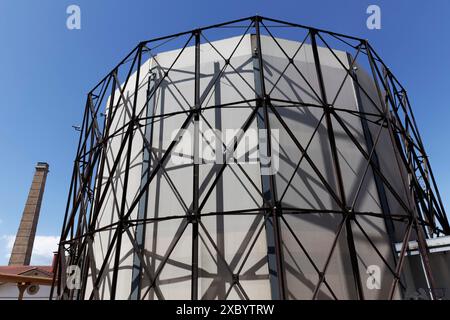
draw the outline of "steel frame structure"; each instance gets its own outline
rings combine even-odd
[[[256,38],[254,57],[255,68],[260,71],[255,80],[255,99],[236,102],[251,103],[252,112],[241,128],[244,133],[257,116],[259,127],[270,129],[269,111],[277,118],[302,154],[295,162],[308,162],[333,199],[339,204],[340,210],[313,210],[334,214],[341,219],[325,264],[320,268],[284,217],[285,213],[296,214],[309,214],[308,208],[284,208],[282,202],[286,190],[277,190],[272,177],[268,176],[263,182],[264,200],[260,207],[239,212],[202,212],[206,200],[216,185],[227,164],[222,164],[203,201],[200,200],[198,165],[193,165],[193,199],[185,214],[170,218],[180,220],[181,233],[192,223],[191,299],[199,299],[198,279],[199,275],[198,257],[199,229],[205,233],[229,274],[224,275],[231,284],[225,296],[234,288],[244,300],[249,298],[240,284],[240,270],[233,272],[221,254],[218,247],[202,223],[202,217],[214,215],[261,215],[274,250],[268,254],[272,295],[273,299],[287,299],[287,292],[283,269],[283,248],[280,233],[280,223],[287,228],[319,277],[311,299],[317,299],[320,288],[326,286],[334,298],[338,299],[326,280],[327,270],[339,237],[345,229],[357,298],[364,299],[352,229],[356,228],[361,231],[393,275],[389,298],[393,299],[395,290],[402,285],[402,274],[408,243],[413,233],[418,241],[419,249],[432,299],[435,286],[429,261],[426,238],[450,234],[450,227],[417,126],[406,91],[367,40],[328,31],[259,16],[254,16],[146,41],[140,43],[106,76],[88,93],[60,240],[57,265],[52,291],[60,299],[99,299],[98,289],[104,278],[107,260],[112,257],[114,264],[110,298],[115,299],[116,293],[121,242],[125,236],[133,243],[136,261],[140,261],[140,267],[132,278],[139,282],[142,273],[150,279],[150,286],[160,300],[165,298],[158,289],[158,278],[180,236],[174,239],[157,268],[150,268],[143,259],[142,234],[130,232],[130,226],[141,228],[160,220],[156,218],[131,219],[130,214],[140,203],[158,172],[164,174],[164,165],[179,140],[177,136],[162,154],[156,158],[141,124],[157,121],[162,115],[143,114],[145,106],[138,106],[136,100],[143,56],[151,53],[154,47],[177,38],[187,37],[187,41],[172,65],[188,45],[195,45],[195,103],[186,110],[164,116],[184,115],[186,119],[179,129],[185,129],[192,120],[197,124],[205,109],[233,107],[233,105],[202,106],[204,96],[200,91],[200,43],[211,43],[205,36],[205,31],[243,28],[245,34],[252,33]],[[264,70],[265,66],[260,40],[262,32],[271,37],[284,53],[285,52],[272,33],[279,28],[301,29],[307,33],[302,43],[308,42],[312,47],[320,91],[315,93],[321,103],[317,105],[305,104],[300,101],[285,101],[273,98],[265,86]],[[377,114],[339,109],[327,99],[318,51],[318,40],[334,55],[346,71],[346,79],[350,77],[362,94],[366,94],[354,71],[355,56],[364,56],[376,86],[379,101],[371,101],[379,112]],[[358,212],[354,210],[355,201],[347,204],[333,128],[338,123],[346,133],[348,138],[366,160],[365,172],[373,170],[384,212]],[[339,189],[334,190],[309,156],[308,146],[302,145],[277,111],[288,104],[322,109],[333,161],[333,173]],[[342,119],[340,113],[345,112],[388,130],[391,142],[396,147],[396,166],[406,167],[408,176],[403,184],[410,197],[408,202],[403,201],[380,168],[375,148],[379,137],[366,137],[367,146],[362,146]],[[152,170],[145,175],[138,195],[127,209],[125,202],[125,196],[128,184],[132,141],[134,135],[143,135],[147,154],[155,163]],[[130,120],[121,128],[124,138],[113,162],[109,162],[106,152],[106,144],[118,131],[112,132],[111,127],[117,105],[126,99],[121,88],[127,85],[133,71],[137,73],[134,100],[129,104]],[[385,220],[392,242],[402,242],[402,248],[393,265],[383,257],[357,218],[365,215]],[[120,207],[118,221],[102,228],[95,228],[99,212],[121,159],[126,159],[122,196],[115,198]],[[107,229],[114,230],[104,261],[95,261],[92,243],[94,235]],[[349,55],[349,68],[336,56],[326,38],[335,40],[357,52],[353,57]],[[68,265],[78,265],[81,271],[81,290],[69,290],[66,285]],[[408,215],[399,215],[389,211],[383,192],[391,193]],[[401,239],[396,239],[389,226],[394,222],[405,224],[406,231]],[[105,96],[120,94],[116,106],[110,98],[109,113],[102,114]],[[148,88],[147,103],[161,84],[162,80]],[[238,73],[230,60],[219,52],[225,63],[221,73],[227,67]],[[293,58],[285,53],[289,63],[302,75]],[[171,67],[164,72],[162,79],[170,81]],[[86,292],[86,281],[92,281],[93,292]],[[147,294],[135,293],[130,298],[145,299]],[[237,136],[232,147],[236,148],[242,136]],[[100,182],[103,176],[109,177],[104,185]],[[248,243],[250,253],[254,243]],[[357,193],[362,190],[362,180]]]

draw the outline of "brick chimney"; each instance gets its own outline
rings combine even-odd
[[[10,258],[9,265],[29,265],[30,263],[31,257],[40,210],[45,187],[46,179],[49,167],[48,163],[42,162],[37,162],[36,169],[28,196],[20,224],[15,240],[12,252]]]

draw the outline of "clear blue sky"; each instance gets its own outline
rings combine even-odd
[[[0,135],[1,156],[0,184],[0,265],[5,263],[7,236],[16,233],[36,162],[45,160],[51,165],[37,234],[43,236],[57,236],[60,232],[75,152],[77,135],[71,126],[81,122],[86,93],[127,53],[136,45],[139,41],[224,21],[257,14],[340,32],[368,39],[408,90],[418,122],[446,207],[450,211],[450,173],[449,166],[450,110],[448,98],[450,86],[450,0],[419,1],[397,0],[382,1],[372,0],[335,0],[295,1],[275,0],[176,1],[172,0],[130,1],[0,0],[0,112],[1,116]],[[366,8],[371,4],[380,5],[382,14],[382,30],[368,30],[366,26]],[[66,9],[71,3],[81,7],[82,30],[67,30],[66,25]]]

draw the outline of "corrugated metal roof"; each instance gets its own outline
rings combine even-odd
[[[0,266],[0,272],[1,274],[20,275],[34,270],[39,271],[51,277],[53,276],[52,267],[53,266],[31,266],[17,265],[13,265],[11,266]]]

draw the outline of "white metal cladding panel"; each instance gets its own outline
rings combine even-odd
[[[266,86],[272,88],[266,83],[277,84],[272,92],[279,92],[282,99],[314,104],[318,104],[316,96],[320,95],[311,47],[305,43],[293,61],[311,86],[305,91],[303,84],[300,89],[295,87],[296,83],[305,82],[298,71],[291,66],[278,80],[288,61],[271,39],[264,36],[262,43],[265,61],[269,61],[271,72],[265,72]],[[326,124],[323,119],[319,126],[319,120],[323,113],[321,109],[312,107],[284,107],[278,106],[277,110],[285,122],[305,149],[317,125],[318,129],[308,148],[308,156],[337,195],[337,184],[335,180]],[[296,215],[285,214],[286,220],[319,269],[323,268],[342,216],[338,214],[320,214]],[[325,209],[338,209],[337,205],[309,163],[304,158],[283,199],[283,206],[296,208]],[[309,262],[285,224],[283,223],[282,231],[284,246],[284,254],[289,298],[298,299],[310,299],[318,278],[317,273]],[[354,223],[352,223],[364,292],[368,299],[387,297],[391,278],[387,268]],[[318,48],[328,103],[333,103],[336,108],[358,111],[358,106],[350,76],[340,88],[346,76],[346,72],[339,61],[325,48]],[[339,123],[333,119],[333,127],[346,196],[347,205],[351,205],[365,170],[365,159],[355,146]],[[326,275],[327,282],[339,299],[349,299],[356,298],[345,229],[341,234]],[[285,131],[275,116],[271,115],[271,129],[280,129],[280,169],[276,177],[277,186],[279,195],[283,194],[287,184],[293,173],[302,154]],[[392,254],[384,221],[378,218],[358,217],[358,220],[369,236],[376,244],[386,260],[392,260]],[[381,212],[378,193],[374,181],[373,173],[369,170],[356,203],[356,211]],[[344,124],[368,153],[360,118],[345,112],[338,112]],[[382,281],[382,290],[368,290],[365,285],[367,265],[376,264],[381,267],[384,277]],[[286,52],[295,52],[300,44],[291,41],[279,40],[280,44]],[[344,66],[348,69],[348,59],[345,52],[334,51]],[[333,298],[324,284],[318,298],[325,299]]]
[[[319,92],[319,89],[315,66],[311,63],[313,59],[311,46],[307,44],[302,45],[296,42],[279,39],[277,39],[277,43],[269,37],[261,36],[261,48],[264,58],[264,70],[266,91],[270,95],[271,99],[275,99],[304,102],[316,105],[320,104],[319,96],[313,92]],[[294,57],[295,64],[289,64],[286,56],[280,48],[280,46],[289,57]]]
[[[388,298],[391,284],[394,279],[388,268],[376,252],[362,232],[355,223],[352,223],[353,234],[355,241],[355,245],[358,256],[359,268],[362,274],[364,294],[366,299],[384,299]],[[339,159],[344,181],[348,204],[353,203],[362,178],[366,169],[366,160],[344,133],[339,130],[339,125],[334,121],[335,132],[339,133],[337,137],[336,143],[339,150]],[[386,227],[384,219],[365,215],[358,215],[357,220],[370,239],[376,244],[378,250],[389,263],[392,269],[394,265],[392,249]],[[378,195],[372,170],[368,171],[363,183],[355,204],[355,211],[362,212],[371,212],[382,213],[379,195]],[[367,268],[372,265],[379,266],[382,276],[379,290],[369,290],[365,283],[368,277]],[[347,114],[341,114],[342,119],[349,128],[354,128],[363,129],[358,125],[359,118],[355,116]],[[369,155],[361,130],[359,133],[351,132],[365,148],[365,150]]]
[[[388,128],[381,128],[372,122],[367,122],[371,134],[374,141],[378,140],[375,150],[378,156],[380,170],[394,191],[405,205],[410,206],[410,202],[405,184],[407,177],[406,169],[397,154],[392,137],[389,133]],[[359,91],[359,95],[361,103],[361,111],[371,113],[379,114],[382,108],[375,84],[366,71],[361,67],[357,65],[356,73],[361,87],[355,84],[355,90]],[[384,182],[383,187],[387,199],[389,210],[392,214],[399,215],[407,215],[406,211]],[[405,222],[400,222],[394,221],[395,235],[395,241],[401,242],[405,235],[407,226]],[[381,270],[386,276],[382,278],[382,289],[389,285],[388,281],[392,282],[390,274],[383,263],[376,263],[381,267],[386,268]],[[407,288],[406,291],[414,290],[417,288],[411,277],[407,276],[402,279]],[[406,260],[404,268],[406,274],[408,274],[410,261]],[[394,298],[401,299],[399,288],[398,288],[395,294]],[[410,239],[415,239],[415,233],[411,232]],[[423,278],[423,275],[417,275],[417,278]],[[371,237],[373,241],[378,238]],[[373,228],[369,231],[376,232]],[[378,295],[382,297],[382,292]],[[382,91],[383,96],[385,91]],[[383,247],[378,248],[383,250]]]
[[[397,150],[387,128],[383,128],[380,133],[380,127],[368,121],[369,128],[374,141],[379,133],[378,143],[376,147],[381,171],[388,180],[394,191],[407,206],[410,205],[408,194],[408,188],[405,184],[407,180],[407,176],[406,169],[396,154]],[[358,81],[361,85],[364,91],[359,87],[355,86],[359,91],[361,102],[361,108],[363,112],[374,113],[379,114],[382,109],[380,105],[379,99],[376,88],[370,76],[366,73],[364,69],[358,66],[357,72]],[[385,191],[391,213],[399,215],[406,215],[407,213],[400,203],[395,197],[392,191],[385,185]],[[405,223],[399,223],[395,223],[397,241],[401,242],[406,231],[406,227]],[[410,236],[414,239],[414,232]],[[374,103],[378,104],[378,110]]]
[[[206,230],[200,227],[199,264],[199,297],[212,299],[218,297],[224,298],[231,282],[231,272],[237,272],[240,268],[243,272],[242,285],[248,296],[254,299],[266,299],[270,297],[266,260],[267,249],[264,233],[256,234],[262,223],[261,217],[238,215],[205,217],[201,220]],[[208,44],[202,44],[200,48],[201,66],[200,94],[203,102],[202,107],[207,107],[255,98],[253,64],[251,57],[250,36],[245,36],[230,61],[231,65],[225,68],[223,74],[218,77],[224,65],[223,58]],[[213,191],[206,200],[204,200],[216,177],[221,164],[205,163],[200,165],[200,203],[205,202],[202,212],[207,213],[256,208],[261,207],[259,163],[241,164],[231,164],[226,168]],[[190,208],[192,204],[192,183],[193,179],[192,150],[177,147],[174,152],[182,152],[184,156],[172,156],[164,167],[167,174],[160,173],[150,187],[148,217],[175,215],[182,216],[186,214],[186,207]],[[174,71],[169,73],[171,78],[166,85],[157,91],[156,106],[156,114],[170,113],[189,108],[193,105],[194,81],[194,51],[190,46],[181,56]],[[187,227],[161,273],[157,285],[166,299],[190,298],[191,250],[192,233],[191,226]],[[146,248],[150,261],[157,269],[166,253],[172,240],[181,232],[179,228],[181,219],[150,224],[146,229]],[[239,109],[204,110],[200,119],[200,134],[211,134],[212,130],[240,129],[252,112],[249,103],[241,103]],[[153,145],[160,157],[173,139],[173,132],[180,128],[187,115],[164,118],[154,124]],[[241,38],[237,37],[221,41],[214,42],[214,46],[227,59]],[[156,58],[160,66],[169,66],[176,52],[159,54]],[[255,244],[251,254],[243,265],[243,251],[247,252],[250,238]],[[201,140],[203,154],[216,149],[215,145],[208,149],[206,140]],[[187,128],[186,136],[193,137],[193,121]],[[177,164],[174,160],[188,159],[185,164]],[[148,284],[146,279],[141,293],[146,293]],[[239,297],[233,289],[228,298]],[[252,122],[249,130],[256,130],[256,121]],[[152,290],[147,298],[156,298]],[[229,145],[230,141],[223,140],[224,145]],[[165,176],[170,176],[170,184]],[[176,192],[170,185],[176,187]]]
[[[354,238],[360,240],[355,243],[357,253],[362,252],[358,257],[360,271],[366,272],[363,284],[365,299],[385,299],[389,297],[389,291],[394,278],[392,274],[386,265],[375,251],[364,234],[357,226],[353,226]],[[394,256],[386,226],[386,222],[382,219],[370,216],[361,216],[357,220],[372,242],[376,245],[378,250],[384,258],[390,265],[394,270]],[[367,96],[370,96],[381,111],[383,109],[378,99],[375,85],[362,67],[357,66],[356,71],[358,82],[361,86],[354,82],[352,90],[358,103],[358,109],[362,112],[370,112],[379,114],[374,104],[367,100]],[[381,196],[376,188],[374,175],[376,174],[370,167],[367,172],[367,177],[363,182],[360,195],[356,205],[357,211],[365,211],[382,213],[381,202]],[[399,176],[395,172],[387,170],[382,164],[388,159],[394,159],[395,155],[395,151],[392,145],[386,140],[387,130],[383,127],[375,149],[381,170],[389,182],[394,184],[398,183]],[[378,266],[382,275],[380,281],[380,290],[369,290],[365,282],[368,276],[367,272],[367,267],[372,265]],[[370,134],[374,143],[376,142],[379,127],[369,121],[365,121],[370,131]],[[357,134],[352,132],[359,142],[364,146],[367,154],[371,153],[363,139],[357,138],[364,133]],[[393,297],[395,299],[401,299],[400,287],[397,287]],[[364,168],[360,167],[358,176],[361,180]],[[380,187],[384,189],[385,195],[389,192],[384,184]],[[392,213],[392,206],[388,196],[389,207]],[[404,191],[399,190],[400,195],[405,196]],[[367,119],[373,120],[373,117],[367,116]],[[348,127],[350,128],[355,127],[350,123]],[[357,92],[359,92],[359,98],[357,98]],[[364,80],[360,81],[363,75]],[[345,117],[352,117],[350,114]],[[362,164],[366,161],[362,159]],[[368,105],[373,107],[367,108]],[[362,99],[363,95],[366,99]],[[364,89],[365,93],[361,91]]]
[[[206,216],[201,220],[232,272],[241,271],[241,284],[251,299],[270,299],[266,259],[267,251],[265,232],[257,233],[263,223],[261,217],[250,215]],[[230,66],[215,84],[212,83],[224,64],[223,60],[209,44],[201,45],[201,94],[204,107],[254,98],[254,77],[250,36],[246,36],[230,62],[239,71],[240,77]],[[295,69],[290,67],[273,88],[288,61],[270,38],[262,36],[262,43],[265,65],[266,87],[273,97],[319,105],[315,92],[320,95],[311,48],[306,43],[294,60],[312,88],[308,87]],[[192,204],[192,150],[176,149],[184,156],[171,156],[149,186],[147,218],[184,216]],[[249,209],[262,206],[259,162],[239,166],[233,164],[229,165],[205,204],[202,213]],[[188,110],[194,103],[194,48],[188,46],[154,96],[155,116]],[[329,214],[297,215],[286,214],[285,218],[321,270],[324,264],[341,216]],[[190,224],[181,236],[159,278],[158,285],[166,299],[190,298],[190,276],[192,231]],[[282,205],[298,208],[339,209],[305,158],[285,195]],[[310,298],[318,277],[286,227],[282,224],[285,263],[289,298]],[[216,252],[205,231],[200,228],[199,285],[200,297],[208,298],[223,297],[229,287],[231,274]],[[173,239],[181,234],[181,219],[149,223],[146,227],[145,245],[147,265],[155,272],[166,254]],[[352,200],[364,169],[364,160],[360,152],[352,146],[339,124],[333,121],[348,203]],[[327,280],[338,298],[355,298],[345,232],[341,236],[327,274]],[[320,108],[293,107],[289,108],[277,108],[283,119],[303,146],[306,146],[322,114]],[[301,154],[276,118],[270,114],[271,128],[280,130],[280,167],[276,179],[279,194],[285,187],[296,166]],[[249,108],[205,110],[200,121],[201,132],[207,134],[207,129],[239,129],[251,113],[250,104],[240,104]],[[338,190],[334,180],[330,149],[324,119],[308,150],[314,163],[333,189]],[[153,122],[152,150],[159,160],[188,115],[182,113],[169,117],[162,117]],[[345,76],[344,70],[326,48],[318,48],[329,102],[334,101],[339,86]],[[179,50],[158,54],[141,67],[143,77],[138,99],[142,105],[146,90],[149,70],[156,74],[156,84],[176,57]],[[140,186],[143,140],[137,131],[133,139],[132,164],[127,200],[129,206]],[[121,267],[118,286],[118,298],[127,298],[130,291],[132,256],[131,244],[124,233]],[[390,254],[384,222],[380,219],[364,218],[359,221],[387,259]],[[373,173],[369,170],[356,208],[361,211],[379,211],[379,197],[374,184]],[[354,231],[363,283],[366,265],[373,263],[383,266],[360,233]],[[357,106],[352,84],[348,78],[335,101],[339,108],[356,110]],[[217,173],[218,165],[202,164],[200,168],[201,204]],[[340,116],[361,144],[366,148],[360,118],[339,112]],[[93,240],[97,261],[102,261],[113,233],[105,230]],[[99,227],[116,221],[117,212],[111,193],[101,211]],[[214,46],[227,58],[240,37],[214,42]],[[110,162],[118,151],[123,135],[118,135],[112,139],[108,151]],[[113,127],[117,128],[126,121],[128,116],[121,104]],[[278,40],[288,53],[295,52],[299,44],[291,41]],[[123,172],[115,176],[115,192],[120,199],[123,176]],[[241,264],[249,244],[255,242],[255,246],[246,263]],[[184,136],[194,137],[192,120]],[[348,67],[346,53],[334,51]],[[126,89],[132,94],[135,80],[133,75]],[[319,298],[331,298],[323,285]],[[142,293],[147,291],[149,280],[144,276]],[[367,77],[366,87],[374,95],[373,86]],[[104,299],[109,296],[109,286],[102,289]],[[388,142],[385,149],[380,150],[392,154],[393,150]],[[232,290],[229,298],[239,298],[237,292]],[[146,298],[157,298],[152,289]],[[378,296],[372,292],[365,292],[370,299]],[[153,156],[150,173],[157,163]],[[250,130],[256,130],[255,120],[250,126]],[[122,155],[120,168],[124,167],[125,159]],[[188,160],[184,165],[174,160]],[[132,216],[136,218],[136,208]]]
[[[207,231],[217,244],[221,245],[220,254],[229,266],[229,270],[212,247],[212,243],[207,240],[206,232],[202,230],[199,234],[206,240],[202,243],[201,268],[209,272],[212,276],[202,277],[200,281],[201,295],[206,298],[223,297],[231,282],[231,272],[240,274],[240,282],[247,295],[253,299],[269,299],[270,295],[266,257],[267,253],[267,246],[264,232],[257,233],[263,222],[262,217],[253,215],[226,215],[221,217],[211,217],[202,219]],[[214,191],[205,203],[204,212],[214,212],[253,209],[261,207],[262,201],[259,163],[255,161],[253,163],[229,164],[224,171]],[[214,104],[231,102],[255,98],[253,62],[251,54],[250,36],[246,36],[242,44],[245,51],[231,60],[233,68],[227,67],[226,72],[212,90],[215,100]],[[232,143],[233,131],[241,128],[253,110],[248,103],[239,103],[247,108],[210,110],[203,113],[202,129],[207,129],[209,124],[215,129],[219,129],[226,135],[223,142],[227,147]],[[211,170],[217,170],[221,165],[208,164],[200,166],[200,179],[202,187],[201,202],[216,175],[210,175]],[[216,75],[218,68],[212,62],[202,65],[202,75],[205,69],[206,74]],[[250,140],[249,148],[251,153],[255,153],[257,148],[255,140]],[[256,120],[252,121],[248,132],[256,133],[257,127]],[[245,262],[244,257],[253,241],[255,244],[251,253]],[[233,299],[239,298],[236,291],[232,290],[228,298]],[[232,42],[228,45],[232,47]]]

